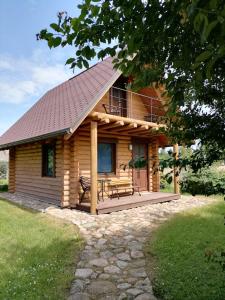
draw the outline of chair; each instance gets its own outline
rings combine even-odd
[[[122,108],[118,106],[112,105],[103,104],[103,106],[105,110],[105,111],[107,114],[111,114],[121,116],[122,114]]]
[[[90,191],[91,189],[91,182],[90,178],[82,176],[81,175],[79,181],[83,190],[83,192],[81,196],[80,202],[82,202],[86,192]]]

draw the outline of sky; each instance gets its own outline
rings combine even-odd
[[[77,6],[82,0],[0,0],[0,136],[16,121],[46,92],[51,88],[73,76],[73,71],[68,68],[65,64],[66,59],[74,56],[74,49],[71,47],[66,49],[64,48],[49,49],[46,42],[36,40],[36,34],[42,29],[47,28],[49,24],[56,21],[57,12],[62,11],[67,11],[70,15],[75,16],[79,14]]]

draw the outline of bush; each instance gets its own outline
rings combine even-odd
[[[190,172],[185,173],[180,181],[181,187],[182,192],[186,192],[191,193],[194,197],[194,195],[199,194],[205,195],[207,196],[215,194],[225,194],[225,174],[219,173],[209,169],[205,169],[200,172],[196,173],[197,174]]]
[[[3,161],[0,161],[0,179],[3,178],[1,179],[6,179],[7,175],[8,167],[8,163]]]
[[[0,192],[7,192],[8,190],[8,185],[6,184],[2,185],[0,185]]]

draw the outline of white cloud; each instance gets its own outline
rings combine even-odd
[[[0,103],[10,103],[19,104],[29,102],[35,97],[36,101],[44,93],[51,88],[71,77],[72,73],[64,66],[65,58],[57,53],[50,55],[48,50],[37,49],[33,53],[31,57],[25,58],[24,57],[18,58],[4,55],[0,55]]]

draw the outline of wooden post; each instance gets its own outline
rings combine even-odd
[[[70,159],[71,155],[70,150],[70,143],[68,140],[64,140],[63,142],[62,140],[62,155],[63,159],[62,176],[62,189],[61,206],[62,208],[69,207],[70,203]]]
[[[150,145],[150,171],[152,175],[150,187],[150,191],[155,192],[159,192],[160,190],[160,174],[158,169],[159,165],[159,159],[158,150],[159,148],[158,143],[156,140],[151,142],[153,143],[151,144]]]
[[[91,214],[96,214],[97,202],[97,122],[91,121]]]
[[[174,166],[174,193],[179,194],[180,194],[179,178],[179,176],[176,176],[177,170],[176,166],[175,168]],[[176,145],[173,145],[173,151],[175,155],[175,159],[177,160],[178,159],[179,151],[178,144],[174,144]]]

